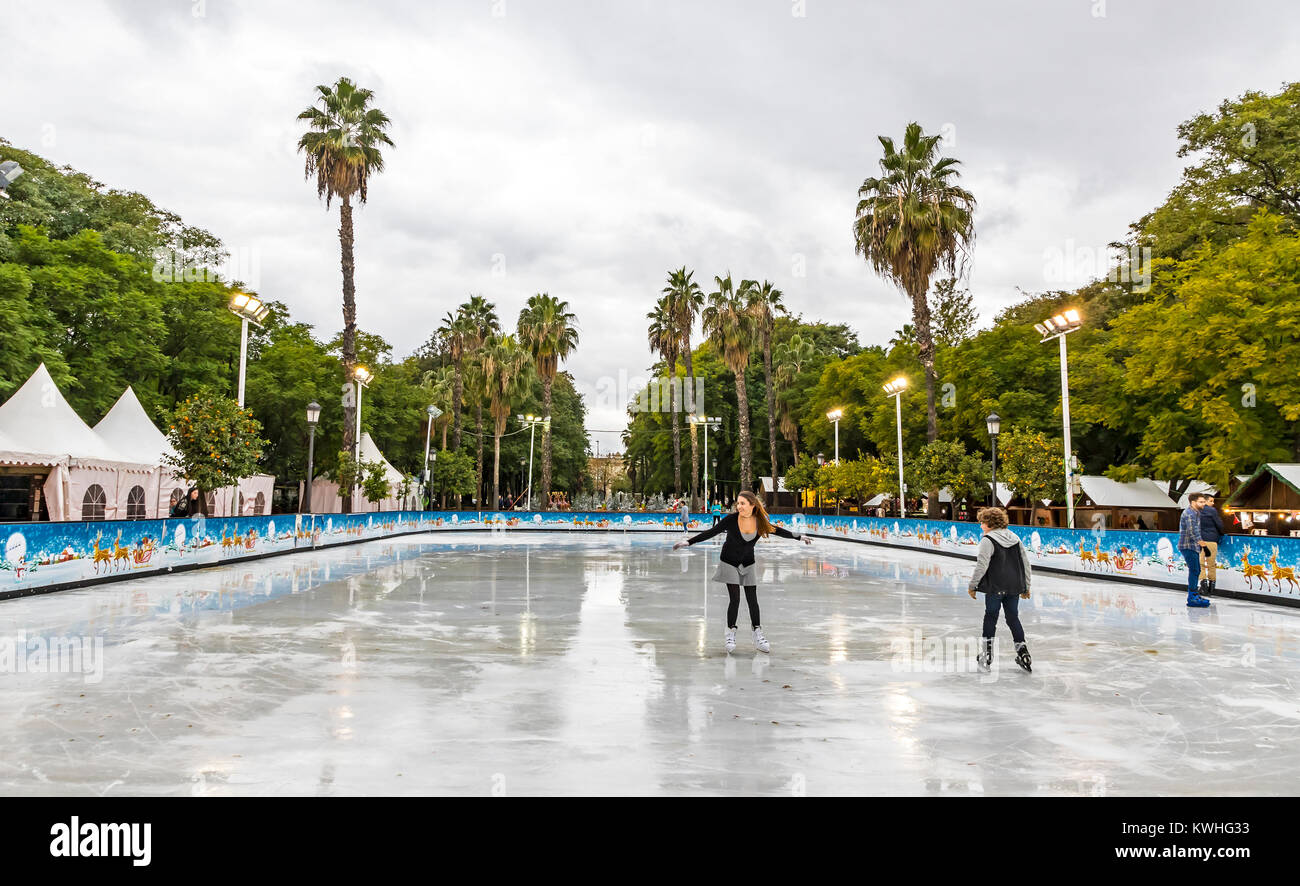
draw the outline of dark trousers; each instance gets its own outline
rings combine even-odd
[[[1199,583],[1201,566],[1199,551],[1179,550],[1183,555],[1188,568],[1188,591],[1189,595],[1197,592]]]
[[[1014,642],[1022,644],[1025,640],[1025,634],[1018,613],[1019,596],[1013,593],[1002,595],[990,592],[985,594],[986,610],[983,623],[983,638],[990,639],[994,637],[1000,609],[1004,612],[1006,622],[1012,634]]]
[[[739,594],[740,586],[735,584],[728,584],[729,602],[727,617],[727,626],[732,629],[736,628],[739,609]],[[761,626],[759,606],[756,594],[756,586],[745,586],[746,599],[751,617],[752,627],[756,628]]]

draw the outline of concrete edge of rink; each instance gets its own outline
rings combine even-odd
[[[316,550],[380,541],[405,536],[425,534],[436,535],[445,532],[483,532],[490,533],[516,531],[531,532],[562,531],[519,527],[515,530],[485,526],[440,530],[418,529],[394,533],[377,538],[346,540],[316,547],[267,552],[216,563],[179,564],[169,570],[140,574],[107,575],[48,585],[0,592],[0,602],[8,600],[123,581],[140,580],[156,575],[168,575],[180,572],[214,568],[274,557],[306,553]],[[1300,608],[1300,598],[1285,598],[1231,590],[1216,590],[1213,596],[1296,608]],[[1151,580],[1135,581],[1124,576],[1088,573],[1087,578],[1124,584],[1167,589],[1185,593],[1184,583]],[[809,532],[809,536],[819,539],[895,549],[922,553],[916,547],[840,535]],[[603,527],[568,527],[563,532],[608,533],[630,531],[618,526]],[[647,527],[631,530],[637,533],[661,533],[682,534],[679,527]],[[1078,571],[1045,565],[1035,566],[1035,570],[1063,575],[1078,576]],[[940,550],[928,550],[923,552],[970,562],[976,558],[959,553]]]
[[[1186,583],[1154,580],[1136,580],[1124,576],[1101,573],[1081,573],[1075,570],[1045,565],[1034,565],[1033,570],[1062,575],[1081,577],[1149,588],[1157,588],[1174,590],[1182,594],[1186,593]],[[810,537],[822,539],[926,553],[973,562],[975,557],[939,549],[922,551],[915,547],[865,539],[853,538],[844,536],[809,532]],[[1287,598],[1226,589],[1216,589],[1210,599],[1227,598],[1296,608],[1300,608],[1300,597]]]

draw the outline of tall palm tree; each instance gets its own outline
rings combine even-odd
[[[500,443],[514,404],[526,393],[530,379],[528,373],[531,361],[529,350],[523,346],[513,334],[494,334],[489,337],[481,349],[483,356],[483,369],[486,392],[494,422],[494,458],[491,507],[496,508],[500,495]]]
[[[711,294],[702,315],[704,329],[735,378],[738,408],[739,442],[741,461],[741,490],[752,489],[752,452],[748,398],[745,383],[745,373],[755,338],[755,320],[743,297],[735,293],[730,273],[725,277],[714,277],[718,289]]]
[[[670,409],[672,426],[675,492],[682,489],[681,472],[680,427],[676,403],[676,364],[680,342],[680,336],[670,297],[664,295],[656,303],[655,309],[645,315],[650,322],[648,329],[648,343],[651,349],[662,357],[667,368]]]
[[[568,357],[578,345],[578,334],[575,315],[569,311],[567,302],[542,293],[532,296],[521,311],[517,325],[519,341],[531,354],[543,385],[543,417],[550,417],[551,411],[553,382],[558,370],[560,360]],[[542,499],[548,503],[552,478],[552,441],[550,423],[543,424],[543,457],[541,491]]]
[[[464,391],[463,365],[469,341],[475,335],[475,330],[470,319],[462,312],[447,312],[438,331],[444,350],[454,374],[451,407],[453,429],[452,440],[452,451],[459,451],[462,439],[462,407]]]
[[[335,196],[340,200],[340,238],[343,287],[343,333],[342,352],[345,374],[349,379],[356,360],[355,344],[356,322],[352,201],[354,195],[360,203],[366,203],[369,175],[383,171],[381,147],[394,145],[386,131],[391,122],[385,113],[371,105],[373,91],[358,87],[346,77],[341,77],[333,86],[319,85],[316,103],[301,112],[296,119],[306,121],[308,129],[299,139],[297,147],[305,156],[305,175],[307,179],[315,178],[318,196],[325,198],[327,209]],[[355,405],[344,405],[343,450],[351,452],[355,444]],[[351,490],[344,493],[344,511],[351,511]]]
[[[777,365],[776,378],[779,390],[777,399],[780,416],[780,427],[783,435],[791,443],[794,463],[798,463],[799,458],[798,443],[798,423],[794,411],[794,405],[790,396],[790,389],[807,363],[815,356],[816,350],[812,341],[795,332],[785,344],[778,346],[774,352],[774,359]]]
[[[748,309],[755,319],[763,349],[770,463],[773,480],[772,503],[776,500],[779,473],[776,452],[777,422],[772,354],[772,335],[777,314],[786,312],[782,299],[783,295],[771,282],[764,280],[761,284],[751,280],[742,282],[741,290],[745,296]]]
[[[912,301],[913,325],[925,376],[927,404],[927,438],[931,443],[937,439],[934,362],[935,352],[927,294],[931,277],[940,269],[956,274],[959,255],[964,255],[974,241],[973,215],[976,204],[973,194],[956,184],[958,160],[939,156],[940,136],[925,136],[919,124],[912,121],[906,129],[901,152],[890,137],[878,137],[884,150],[880,177],[868,177],[861,185],[854,227],[856,249],[878,273],[896,284]],[[937,490],[930,490],[930,516],[936,516],[938,507]]]
[[[483,349],[490,336],[500,332],[500,323],[494,305],[481,295],[472,295],[469,299],[458,307],[458,311],[466,320],[466,349],[467,361],[476,393],[476,448],[477,500],[483,502],[484,474],[484,404],[487,394],[486,390],[485,355]]]
[[[690,414],[697,414],[702,404],[696,401],[691,336],[695,321],[703,307],[705,296],[699,284],[693,281],[693,272],[683,268],[670,272],[667,285],[661,292],[669,301],[671,314],[681,341],[681,348],[685,361],[686,377],[684,391],[689,390],[690,394],[685,407]],[[690,427],[691,451],[691,472],[690,493],[693,510],[701,506],[699,498],[699,479],[700,473],[697,425],[692,423]]]

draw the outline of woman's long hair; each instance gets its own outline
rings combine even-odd
[[[756,521],[759,538],[766,538],[773,530],[767,513],[761,501],[752,491],[741,491],[737,497],[747,499],[753,509],[753,515]]]

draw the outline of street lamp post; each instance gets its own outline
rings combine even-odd
[[[1034,327],[1042,337],[1041,343],[1045,343],[1054,338],[1059,340],[1059,347],[1062,399],[1065,486],[1067,513],[1067,527],[1074,528],[1073,486],[1068,372],[1066,335],[1082,328],[1082,319],[1077,309],[1068,309],[1038,324]]]
[[[373,373],[364,366],[359,364],[354,366],[351,374],[356,385],[356,403],[354,453],[354,457],[357,469],[357,475],[356,479],[360,479],[359,470],[361,459],[360,451],[361,445],[361,419],[362,391],[373,378]],[[356,487],[354,484],[353,493],[355,494]]]
[[[705,512],[709,511],[709,464],[708,433],[710,428],[717,430],[721,424],[721,417],[711,416],[700,416],[693,413],[689,418],[690,423],[704,427],[704,473],[703,484],[705,492],[704,507]],[[716,469],[716,458],[713,463]]]
[[[241,333],[238,384],[238,405],[242,410],[245,400],[246,363],[247,355],[248,324],[251,322],[260,327],[269,313],[269,308],[256,296],[236,290],[233,294],[229,303],[229,310],[241,319]]]
[[[311,489],[314,473],[314,437],[319,419],[321,407],[317,402],[313,401],[307,405],[307,422],[309,426],[309,453],[304,500],[299,510],[311,514]]]
[[[443,412],[435,405],[430,404],[426,409],[428,416],[428,424],[426,432],[426,445],[424,459],[423,481],[426,491],[431,479],[429,469],[430,451],[432,424]]]
[[[834,464],[839,465],[838,436],[838,426],[843,411],[840,407],[827,412],[827,418],[833,422],[835,427],[834,442]]]
[[[545,430],[550,426],[550,417],[541,417],[529,414],[527,415],[517,415],[517,420],[530,427],[530,443],[528,461],[527,496],[526,501],[526,510],[531,510],[531,485],[535,432],[537,426],[541,424]]]
[[[987,430],[991,440],[992,472],[992,504],[999,507],[1000,503],[997,492],[996,474],[997,464],[997,438],[1000,432],[1000,418],[996,413],[992,413],[986,417]]]
[[[900,518],[906,518],[905,503],[905,492],[903,458],[903,446],[901,416],[901,396],[908,386],[908,380],[904,377],[900,376],[883,386],[887,394],[894,397],[896,402],[896,416],[899,488],[900,493],[899,504]]]

